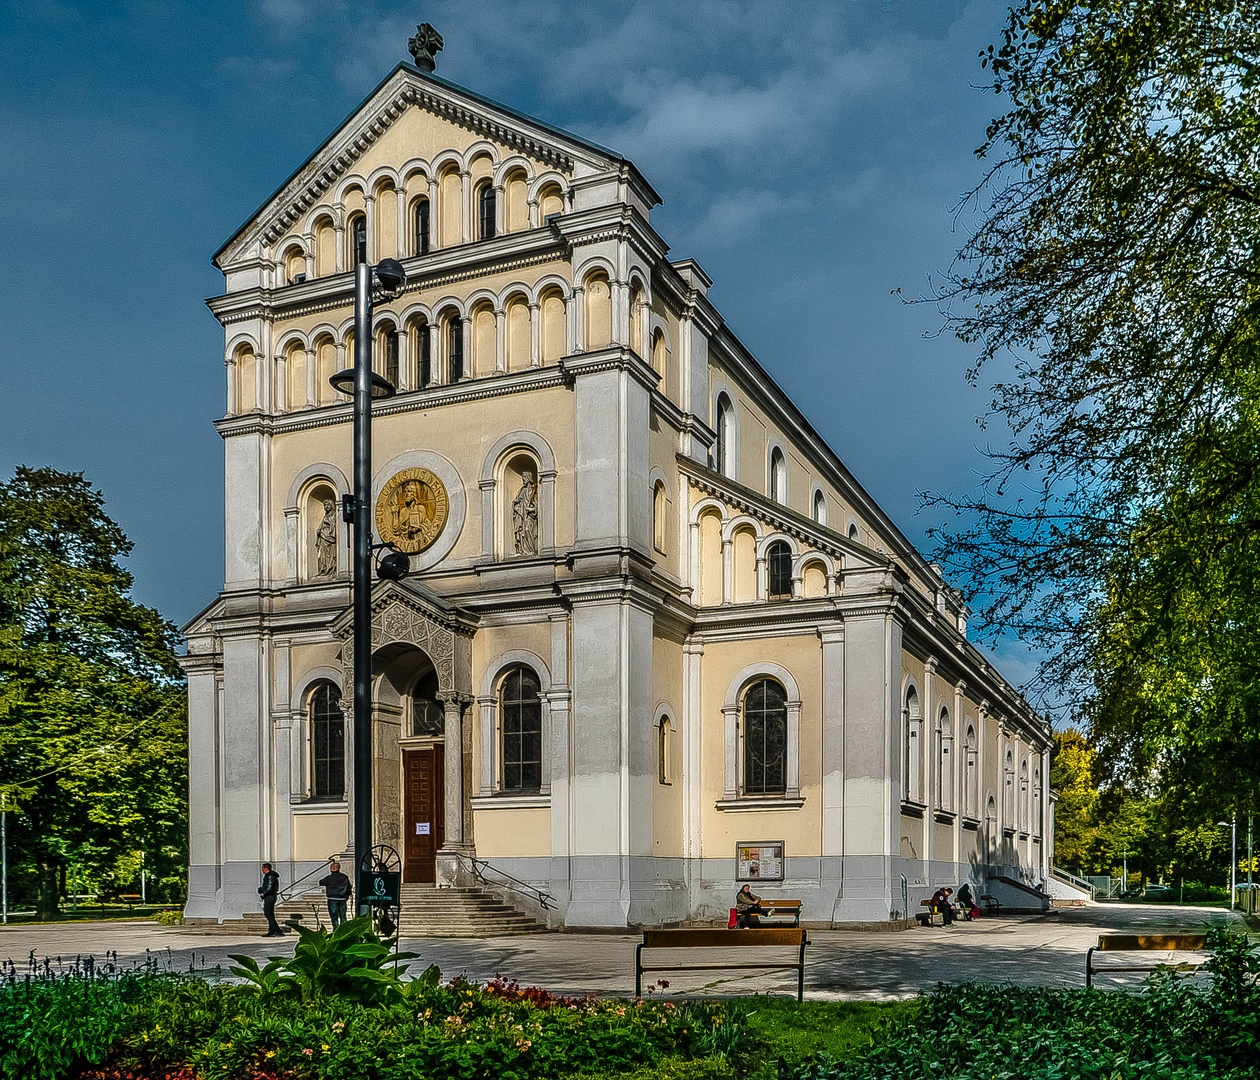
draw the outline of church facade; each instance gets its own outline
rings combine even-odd
[[[353,357],[353,265],[397,257],[408,273],[402,293],[374,309],[374,365],[399,391],[374,407],[372,507],[378,536],[412,555],[410,577],[376,583],[373,601],[373,841],[398,849],[407,882],[466,882],[476,866],[529,883],[548,897],[547,921],[576,929],[724,920],[741,880],[762,894],[802,899],[804,922],[824,925],[905,918],[936,887],[968,880],[981,892],[1043,883],[1050,861],[1049,729],[967,638],[967,611],[726,325],[705,294],[711,282],[693,260],[673,260],[649,218],[659,196],[627,159],[402,63],[215,254],[227,287],[208,304],[225,330],[225,585],[186,629],[191,769],[190,920],[233,920],[254,907],[258,863],[270,860],[290,883],[352,845],[350,561],[340,502],[351,490],[351,403],[328,383]]]

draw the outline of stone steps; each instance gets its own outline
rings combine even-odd
[[[505,936],[544,932],[546,928],[531,917],[502,902],[498,898],[479,889],[467,888],[440,888],[424,885],[404,884],[401,893],[400,933],[406,936],[444,936],[477,937]]]

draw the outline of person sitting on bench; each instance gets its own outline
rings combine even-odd
[[[949,898],[953,890],[947,887],[942,887],[933,894],[931,901],[933,909],[941,914],[944,926],[951,927],[953,923],[953,905]]]
[[[968,920],[973,919],[978,912],[974,897],[971,891],[969,882],[964,882],[960,887],[957,894],[957,899],[963,918]]]
[[[757,916],[768,914],[768,912],[760,906],[760,897],[752,893],[749,884],[744,884],[736,895],[736,911],[739,928],[757,927],[761,925]]]

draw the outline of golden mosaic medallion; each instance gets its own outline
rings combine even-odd
[[[448,518],[449,502],[445,487],[433,472],[422,468],[409,468],[399,472],[386,483],[377,501],[375,517],[377,532],[382,541],[393,543],[399,551],[409,554],[419,553],[431,545],[442,532]]]

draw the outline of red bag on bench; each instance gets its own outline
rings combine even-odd
[[[729,909],[729,914],[728,929],[738,928],[738,917],[736,909]]]

